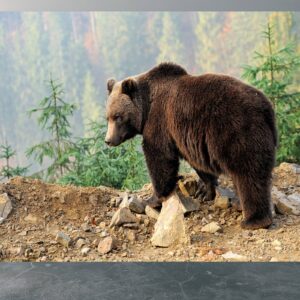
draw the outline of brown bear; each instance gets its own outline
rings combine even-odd
[[[163,201],[175,188],[178,178],[179,159],[183,158],[195,169],[203,183],[200,190],[201,196],[207,200],[213,200],[215,196],[215,188],[218,176],[223,173],[231,176],[240,198],[243,211],[244,219],[241,224],[242,228],[250,229],[267,228],[272,222],[270,189],[271,179],[271,174],[274,163],[277,140],[274,112],[270,101],[259,90],[232,77],[220,74],[207,74],[196,76],[188,74],[185,69],[178,65],[171,63],[162,63],[146,72],[117,82],[111,78],[107,83],[108,95],[106,116],[108,121],[108,128],[105,142],[110,146],[116,146],[140,133],[143,137],[143,149],[154,189],[153,199]]]

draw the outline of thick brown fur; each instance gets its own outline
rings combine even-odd
[[[107,108],[107,119],[113,124],[114,116],[124,115],[123,123],[111,130],[112,134],[107,137],[107,144],[116,145],[137,134],[143,134],[143,149],[155,192],[154,198],[162,200],[174,190],[178,177],[179,159],[184,158],[197,172],[203,183],[200,193],[205,199],[212,200],[215,196],[215,186],[219,175],[224,173],[232,177],[240,198],[243,210],[244,220],[241,224],[243,228],[254,229],[268,227],[272,222],[272,216],[270,206],[270,192],[271,174],[274,163],[275,152],[277,141],[274,112],[268,99],[257,89],[229,76],[217,74],[206,74],[198,76],[189,75],[182,67],[171,63],[163,63],[145,73],[124,80],[114,85],[110,92]],[[126,137],[120,133],[129,130]]]

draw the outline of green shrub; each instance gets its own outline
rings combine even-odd
[[[89,126],[88,137],[78,138],[71,149],[65,154],[71,163],[69,172],[60,178],[59,182],[63,184],[71,184],[83,186],[96,186],[103,185],[121,189],[127,188],[133,190],[140,188],[149,180],[144,160],[144,156],[140,149],[140,139],[136,138],[114,148],[109,148],[104,142],[106,130],[106,126],[93,121]]]

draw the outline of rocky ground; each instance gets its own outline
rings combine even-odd
[[[274,204],[274,223],[270,228],[253,231],[242,230],[239,224],[242,218],[237,198],[234,193],[234,188],[229,178],[221,177],[216,200],[207,202],[192,198],[195,193],[197,179],[195,175],[188,175],[179,184],[177,191],[160,212],[144,206],[143,200],[151,194],[151,184],[136,192],[123,192],[105,187],[91,188],[84,188],[46,184],[40,181],[21,177],[17,177],[0,186],[0,261],[300,261],[300,166],[283,163],[274,170],[272,196]]]

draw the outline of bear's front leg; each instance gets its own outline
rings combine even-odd
[[[178,155],[175,151],[168,148],[165,152],[158,148],[149,144],[144,141],[143,148],[146,160],[147,165],[150,175],[154,191],[153,196],[146,201],[148,205],[152,207],[156,207],[161,206],[162,201],[172,193],[175,188],[178,179],[179,159]]]

